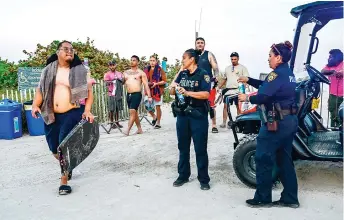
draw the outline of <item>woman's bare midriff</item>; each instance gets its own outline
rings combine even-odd
[[[72,109],[76,107],[76,105],[70,103],[70,97],[71,95],[69,87],[60,84],[56,84],[54,94],[54,112],[57,113],[63,113],[67,112]]]

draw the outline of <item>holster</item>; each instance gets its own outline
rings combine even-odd
[[[268,111],[267,125],[268,131],[277,131],[278,129],[278,122],[276,116],[277,112],[274,110],[270,111]]]
[[[184,111],[185,114],[194,118],[199,118],[203,115],[202,114],[199,109],[191,107],[192,106],[188,106]]]
[[[293,115],[297,114],[297,108],[294,106],[290,106],[290,108],[288,109],[282,109],[279,103],[275,103],[274,106],[277,111],[278,115],[278,120],[282,120],[285,118],[283,117],[289,115]]]
[[[183,112],[182,108],[178,107],[178,105],[175,101],[173,102],[172,102],[171,106],[172,112],[174,117],[178,117],[176,116],[179,115],[183,113]]]

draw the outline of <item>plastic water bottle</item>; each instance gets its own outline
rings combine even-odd
[[[239,83],[239,86],[238,87],[239,93],[245,94],[245,85],[243,83]]]
[[[243,83],[239,83],[239,88],[238,86],[239,93],[244,94],[245,94],[245,85]],[[248,108],[248,101],[247,103],[246,101],[242,103],[242,111],[246,111]]]
[[[179,102],[180,105],[184,105],[185,104],[185,100],[183,95],[178,92],[178,86],[175,91],[176,91],[176,94],[178,98]]]

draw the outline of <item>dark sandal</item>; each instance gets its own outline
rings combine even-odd
[[[157,121],[156,119],[154,120],[152,120],[152,124],[154,127]]]
[[[160,129],[162,127],[159,125],[155,125],[154,129]]]
[[[59,188],[59,195],[66,195],[71,193],[72,191],[71,187],[67,185],[61,185]]]
[[[218,129],[215,127],[212,128],[212,133],[218,133]]]

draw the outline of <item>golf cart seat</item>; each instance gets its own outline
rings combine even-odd
[[[317,125],[312,115],[307,114],[304,119],[303,122],[304,127],[308,136],[305,139],[307,145],[310,150],[314,153],[320,156],[327,157],[334,157],[343,156],[343,148],[339,141],[340,141],[340,132],[338,131],[319,130]]]
[[[306,144],[310,151],[320,156],[325,157],[334,157],[343,156],[343,149],[342,145],[338,143],[340,139],[340,131],[330,131],[325,128],[317,118],[316,114],[310,111],[313,96],[306,97],[306,89],[301,86],[296,90],[298,108],[298,116],[300,125],[305,135],[304,139]]]

